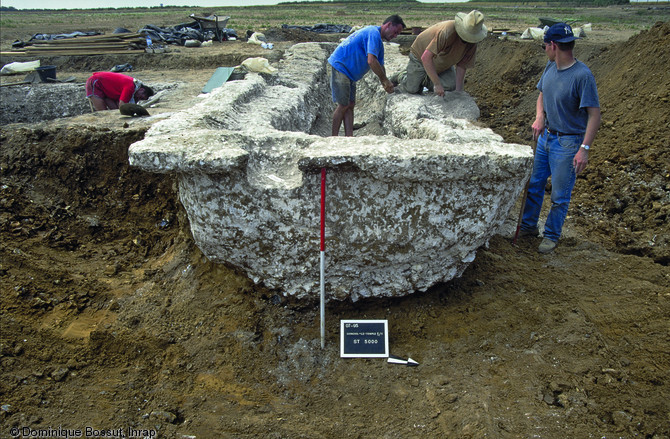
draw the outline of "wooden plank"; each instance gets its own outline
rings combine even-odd
[[[58,47],[79,46],[83,46],[103,44],[123,44],[127,45],[133,42],[143,42],[143,39],[131,40],[113,40],[109,40],[87,41],[72,41],[67,43],[61,44],[39,43],[33,43],[26,46],[29,47]]]
[[[10,83],[0,84],[1,87],[12,86],[19,85],[32,84],[32,82],[30,81],[22,81],[24,82]]]
[[[75,43],[95,41],[106,40],[124,40],[141,37],[141,33],[130,33],[126,34],[121,34],[103,35],[68,38],[52,40],[36,40],[35,44],[70,44]]]
[[[39,56],[89,56],[113,54],[127,54],[132,55],[145,54],[144,50],[140,49],[138,50],[109,50],[87,51],[75,51],[64,49],[61,51],[36,51],[28,53],[24,52],[12,52],[7,54],[19,57],[24,56],[28,56],[32,57]]]
[[[118,44],[109,44],[89,45],[73,47],[52,47],[48,46],[34,47],[26,47],[24,51],[28,52],[42,51],[46,52],[68,50],[74,51],[85,50],[91,51],[97,49],[124,49],[128,47],[128,43],[122,43]]]
[[[81,45],[84,44],[96,44],[112,42],[124,43],[135,40],[138,41],[144,41],[144,38],[138,37],[131,38],[109,38],[90,40],[85,39],[81,38],[75,38],[66,40],[48,41],[37,41],[32,43],[32,45],[51,46]]]

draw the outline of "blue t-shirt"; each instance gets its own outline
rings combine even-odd
[[[557,70],[555,62],[549,61],[542,76],[537,85],[537,89],[542,92],[544,109],[546,116],[546,127],[559,132],[571,134],[585,134],[588,118],[586,107],[599,107],[599,99],[595,79],[591,71],[584,63],[577,61],[569,68],[562,70]]]
[[[368,54],[374,55],[382,66],[384,63],[384,48],[379,26],[368,26],[357,31],[350,35],[341,43],[338,46],[329,58],[328,61],[335,69],[344,74],[352,81],[358,81],[368,72],[369,68],[367,58]]]

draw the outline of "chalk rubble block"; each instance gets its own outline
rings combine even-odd
[[[329,137],[333,106],[330,93],[327,59],[336,46],[331,43],[302,43],[288,49],[275,74],[248,74],[244,80],[227,82],[194,107],[154,124],[143,140],[132,144],[129,151],[130,165],[153,172],[178,174],[180,199],[188,215],[195,243],[211,261],[235,265],[255,282],[297,298],[314,299],[319,297],[319,262],[321,169],[326,167],[326,300],[357,300],[364,297],[402,296],[460,276],[477,252],[500,228],[529,176],[533,153],[530,146],[504,143],[501,137],[470,122],[480,116],[476,104],[467,93],[448,93],[446,97],[385,94],[377,78],[371,73],[358,83],[356,125],[381,128],[383,134],[352,137]],[[404,67],[406,60],[395,45],[386,44],[386,68],[389,75]]]
[[[91,112],[90,106],[79,84],[59,83],[20,85],[9,87],[1,87],[0,92],[0,124],[19,123],[33,123],[65,117],[77,116]]]

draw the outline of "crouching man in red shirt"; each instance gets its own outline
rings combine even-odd
[[[143,84],[138,80],[124,74],[112,72],[97,72],[87,79],[85,88],[86,94],[92,104],[93,111],[97,111],[117,109],[122,105],[126,103],[134,104],[139,101],[147,99],[154,94],[153,89]]]

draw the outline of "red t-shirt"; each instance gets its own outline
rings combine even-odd
[[[130,102],[134,102],[135,84],[134,79],[131,77],[120,73],[112,72],[95,72],[91,77],[97,89],[101,91],[108,98],[117,101]]]

